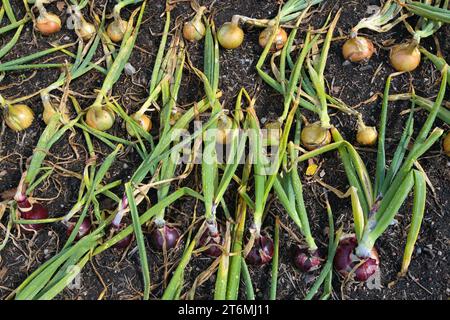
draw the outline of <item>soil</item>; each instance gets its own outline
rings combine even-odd
[[[408,198],[396,218],[397,222],[378,240],[377,245],[381,258],[381,286],[374,288],[364,284],[344,282],[335,273],[332,299],[448,299],[450,295],[449,204],[450,163],[437,142],[420,161],[434,189],[428,193],[425,216],[407,277],[397,278],[411,216],[412,196]],[[386,77],[394,71],[388,62],[387,40],[401,42],[409,36],[404,26],[400,24],[386,33],[361,32],[375,41],[377,52],[368,63],[360,64],[346,64],[341,54],[342,41],[334,41],[331,46],[325,73],[330,92],[351,107],[358,107],[368,125],[377,125],[381,103],[379,99],[361,104],[384,89]],[[141,299],[142,283],[138,251],[135,242],[125,253],[112,248],[91,260],[82,271],[80,286],[65,289],[57,299]],[[259,29],[245,27],[245,42],[240,48],[231,51],[221,50],[220,65],[220,86],[226,108],[232,109],[239,90],[244,87],[257,98],[256,107],[259,117],[273,120],[282,113],[281,98],[257,76],[255,65],[262,51],[258,44]],[[67,237],[65,227],[60,223],[52,223],[34,236],[18,232],[15,227],[6,247],[0,251],[0,298],[5,298],[34,270],[60,250]],[[136,110],[147,96],[147,90],[163,24],[164,0],[155,0],[148,3],[140,33],[129,62],[138,70],[133,76],[122,75],[112,93],[130,113]],[[38,96],[27,100],[37,116],[30,129],[17,133],[10,130],[1,117],[0,140],[0,193],[15,188],[45,126],[42,120],[42,105]],[[269,234],[273,234],[274,216],[279,216],[283,225],[281,234],[278,299],[302,299],[318,274],[306,275],[296,270],[292,263],[291,248],[302,243],[301,235],[277,201],[272,201],[264,226]],[[336,152],[318,158],[321,164],[317,178],[304,178],[304,195],[313,233],[321,247],[325,250],[328,241],[326,212],[321,201],[326,190],[314,180],[318,179],[344,192],[349,188],[343,167]],[[80,180],[58,169],[35,190],[34,195],[49,208],[52,217],[64,216],[76,201]],[[303,32],[310,25],[320,27],[330,13],[342,10],[335,35],[345,34],[364,16],[369,4],[379,5],[379,1],[323,1],[307,24],[301,26]],[[33,93],[56,80],[60,74],[53,69],[35,71],[8,72],[0,84],[0,94],[11,99]],[[82,175],[87,158],[84,139],[80,131],[67,134],[53,146],[45,161]],[[233,14],[241,14],[256,18],[274,17],[280,0],[223,0],[213,3],[214,22],[218,27],[230,19]],[[411,83],[419,95],[433,99],[438,91],[440,74],[430,62],[425,60],[416,71],[393,78],[391,93],[409,92]],[[49,43],[73,43],[76,39],[74,33],[64,28],[55,35],[46,38],[34,32],[29,22],[16,45],[1,61],[8,61],[49,47]],[[211,266],[213,259],[197,254],[186,268],[184,293],[191,292],[196,299],[211,299],[215,281],[214,275],[199,286],[194,285],[196,278]],[[183,246],[179,246],[166,257],[149,247],[148,256],[152,278],[152,298],[161,297],[169,270],[163,266],[172,267],[178,263]],[[405,123],[409,104],[404,102],[389,103],[387,134],[387,158],[391,159]],[[167,209],[167,219],[185,231],[190,224],[194,210],[201,217],[203,207],[190,198],[185,198]],[[139,156],[132,150],[125,149],[106,176],[107,181],[121,180],[125,183],[140,163]],[[71,83],[71,91],[76,92],[82,107],[92,103],[93,88],[101,87],[103,76],[95,71]],[[203,86],[192,72],[186,67],[178,103],[182,106],[199,100],[203,94]],[[348,233],[352,231],[350,201],[328,193],[336,225]],[[270,265],[249,268],[257,299],[269,297]],[[445,59],[450,62],[450,26],[443,26],[433,38],[423,39],[423,46],[435,53],[437,41]],[[354,117],[332,110],[331,121],[351,143],[355,142],[356,122]],[[202,67],[203,44],[190,42],[187,46],[190,60],[196,67]],[[373,177],[375,170],[376,151],[372,148],[357,148]],[[178,2],[172,14],[174,24],[177,18],[185,20],[193,15],[188,2]],[[181,183],[173,183],[173,190],[182,185],[200,190],[200,177],[198,168]],[[112,150],[94,138],[98,165]],[[127,139],[122,121],[118,120],[109,132]],[[16,16],[21,17],[25,13],[21,0],[10,0]],[[64,62],[64,56],[59,52],[45,57],[40,61]],[[424,122],[427,112],[422,110],[415,113],[416,130]],[[231,212],[235,209],[234,187],[225,196]],[[64,23],[67,14],[53,3],[47,8],[59,15]],[[4,239],[8,213],[1,220],[0,239]],[[12,38],[13,31],[0,37],[0,47]],[[449,130],[448,125],[437,119],[434,125]],[[103,11],[102,1],[96,1],[95,12]],[[122,11],[125,18],[131,14],[131,8]],[[119,196],[124,190],[120,187],[113,190]],[[305,113],[310,121],[315,121],[314,115]],[[240,298],[246,298],[242,284]],[[115,1],[107,1],[109,11]],[[305,33],[299,32],[297,41],[301,40]],[[102,201],[103,208],[108,206],[107,201]],[[207,6],[213,1],[201,1]]]

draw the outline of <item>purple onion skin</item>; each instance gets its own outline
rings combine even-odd
[[[30,204],[30,202],[26,199],[17,203],[21,218],[25,220],[38,220],[47,219],[49,216],[48,210],[43,206],[39,203]],[[36,231],[41,230],[44,226],[44,224],[23,224],[22,226],[24,230],[31,231]]]
[[[85,236],[90,233],[91,227],[91,223],[90,218],[86,217],[81,224],[75,239],[77,241],[84,237]],[[68,237],[69,237],[73,230],[77,222],[77,220],[75,219],[71,219],[67,228],[66,232]]]
[[[165,225],[160,228],[156,228],[151,232],[150,237],[150,243],[155,250],[159,251],[163,251],[165,243],[165,249],[167,250],[171,249],[175,247],[181,235],[179,230],[177,228],[171,227]]]
[[[207,229],[203,234],[199,241],[200,246],[204,247],[209,245],[208,250],[207,248],[204,252],[203,250],[202,253],[210,257],[214,258],[219,257],[222,253],[222,251],[220,247],[222,244],[222,239],[219,234],[214,235],[216,236],[211,235],[209,231]]]
[[[340,241],[335,255],[334,262],[335,267],[338,272],[346,276],[360,261],[352,261],[352,256],[357,245],[357,240],[355,236],[345,238]],[[361,282],[365,282],[369,278],[378,270],[379,266],[379,261],[377,252],[375,248],[372,251],[372,257],[368,258],[354,271],[355,279],[356,280]]]
[[[124,238],[113,245],[113,248],[117,249],[122,250],[128,247],[132,241],[133,239],[133,234],[129,234]],[[113,230],[113,234],[119,233],[119,232],[127,227],[128,226],[124,223],[120,223],[119,227],[112,225],[110,230]]]
[[[274,250],[274,245],[273,240],[265,236],[261,236],[256,239],[254,244],[252,248],[246,257],[247,262],[252,265],[261,266],[271,261],[273,256]]]
[[[296,246],[294,250],[294,263],[297,268],[301,271],[306,273],[311,272],[320,268],[322,261],[322,259],[318,250],[311,251],[307,248],[303,248]]]

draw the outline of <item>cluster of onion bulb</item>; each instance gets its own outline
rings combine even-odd
[[[56,14],[49,12],[45,9],[44,4],[47,4],[51,1],[47,0],[36,0],[34,6],[39,12],[39,14],[35,21],[35,27],[42,35],[47,36],[59,32],[61,29],[61,20]]]
[[[202,19],[204,12],[207,8],[203,6],[201,6],[197,11],[193,19],[187,22],[183,25],[183,37],[187,40],[193,42],[201,40],[205,35],[206,29]]]
[[[301,141],[304,147],[308,150],[313,150],[319,148],[328,144],[331,142],[331,134],[328,129],[321,126],[320,121],[312,124],[306,124],[304,128],[302,129],[301,134]]]

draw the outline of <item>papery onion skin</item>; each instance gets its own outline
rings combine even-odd
[[[26,129],[31,126],[34,119],[34,114],[32,110],[27,105],[21,104],[11,105],[7,107],[5,118],[5,122],[8,126],[10,128],[15,131],[21,131]]]
[[[40,220],[47,219],[49,216],[48,210],[44,206],[37,202],[32,204],[26,198],[21,201],[17,201],[18,209],[19,210],[21,219],[28,220]],[[44,226],[44,224],[22,224],[22,228],[28,231],[36,231],[41,230]]]
[[[111,40],[112,41],[116,43],[121,42],[124,36],[125,32],[127,28],[128,22],[124,20],[120,19],[116,19],[108,25],[107,30],[107,34],[108,36]]]
[[[450,157],[450,132],[448,132],[444,138],[443,141],[443,149],[445,154],[449,157]]]
[[[353,261],[358,258],[353,254],[358,244],[355,235],[351,235],[341,239],[335,254],[334,261],[334,266],[338,272],[345,276],[349,274],[355,266],[359,264],[362,261]],[[371,257],[366,259],[354,272],[355,280],[363,282],[368,280],[379,268],[379,260],[378,253],[374,247],[371,252]]]
[[[286,32],[283,28],[279,27],[278,26],[277,32],[270,49],[272,52],[277,51],[282,49],[286,43],[288,38],[288,36]],[[266,46],[270,39],[273,34],[273,31],[275,27],[269,26],[262,31],[259,36],[259,44],[263,49]]]
[[[301,141],[304,147],[308,150],[313,150],[328,144],[331,142],[331,134],[329,130],[325,128],[321,127],[319,123],[315,123],[313,124],[309,124],[305,126],[302,130],[301,135]]]
[[[238,47],[242,44],[244,37],[244,33],[242,29],[235,23],[229,22],[225,22],[218,31],[217,36],[219,42],[222,47],[226,49],[234,49]]]
[[[303,248],[296,246],[294,250],[294,263],[297,268],[301,271],[306,273],[311,272],[320,268],[322,261],[319,251],[317,249],[312,251],[307,248]]]
[[[92,226],[91,223],[90,218],[86,217],[87,218],[84,218],[82,223],[81,223],[76,236],[74,240],[79,240],[88,234],[89,234]],[[68,237],[70,236],[77,222],[77,219],[71,219],[68,224],[67,230],[66,233]]]
[[[135,113],[130,117],[132,118],[138,123],[141,128],[147,132],[149,132],[152,128],[152,122],[150,117],[144,114],[145,115],[140,115],[136,113]],[[126,124],[126,128],[128,133],[131,137],[135,137],[135,132],[132,126],[127,122]]]
[[[262,235],[256,238],[252,248],[246,257],[246,261],[251,265],[260,266],[265,264],[271,261],[273,256],[274,250],[274,245],[273,240],[268,237]]]
[[[222,243],[222,238],[221,238],[219,233],[214,234],[216,235],[211,235],[210,231],[209,230],[205,230],[199,241],[199,245],[203,247],[209,246],[206,250],[202,251],[202,253],[210,257],[219,257],[222,253],[221,247]]]
[[[94,25],[93,24],[86,21],[82,21],[81,23],[81,27],[77,30],[77,32],[84,42],[85,41],[89,41],[96,33],[96,29]]]
[[[46,13],[44,14],[40,14],[36,20],[35,26],[38,31],[43,35],[46,36],[59,32],[61,29],[61,22],[60,18],[56,15],[52,13]]]
[[[375,51],[373,43],[368,39],[364,37],[356,36],[356,37],[348,39],[344,44],[342,48],[342,52],[344,59],[353,62],[360,62],[365,61],[370,59]]]
[[[421,59],[421,54],[417,46],[413,44],[409,43],[402,43],[404,44],[399,44],[392,47],[390,53],[390,62],[394,69],[400,72],[404,71],[405,72],[410,72],[414,70],[419,66]]]
[[[151,232],[150,237],[150,243],[154,249],[161,252],[165,249],[168,250],[174,248],[178,242],[181,235],[180,231],[177,228],[164,225],[162,227],[156,228]]]
[[[110,110],[106,108],[101,108],[99,109],[95,108],[91,108],[87,111],[86,116],[86,122],[89,126],[93,128],[101,131],[105,131],[111,128],[114,123],[115,117],[114,113]]]
[[[357,132],[356,139],[359,144],[363,146],[371,146],[375,145],[377,141],[378,135],[377,131],[375,127],[370,127],[364,126],[366,127],[360,127]]]
[[[194,18],[194,19],[185,23],[183,27],[183,37],[187,40],[192,42],[201,40],[205,35],[206,30],[205,26],[202,22],[200,18],[200,20]]]

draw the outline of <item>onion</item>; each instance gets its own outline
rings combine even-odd
[[[61,22],[60,18],[56,15],[52,13],[48,13],[44,10],[42,11],[41,11],[37,19],[36,18],[35,26],[38,31],[43,35],[47,36],[55,33],[60,31],[61,27]]]
[[[137,113],[135,113],[130,117],[132,118],[137,122],[142,129],[148,132],[152,129],[152,122],[150,118],[146,115],[141,115]],[[126,128],[128,133],[131,137],[135,137],[135,132],[131,125],[128,123],[126,123]]]
[[[356,37],[348,39],[344,44],[342,48],[342,53],[345,59],[354,62],[360,62],[365,60],[369,60],[373,54],[375,50],[372,42],[368,39],[364,37],[356,36]]]
[[[111,41],[118,43],[119,42],[123,39],[125,32],[127,28],[127,21],[124,20],[119,18],[120,19],[114,19],[114,21],[109,24],[107,28],[107,34]]]
[[[201,16],[198,20],[195,16],[194,19],[185,23],[183,27],[183,36],[186,40],[191,41],[198,41],[202,39],[205,35],[205,26],[201,20]]]
[[[151,232],[150,237],[150,243],[155,250],[161,251],[165,248],[166,250],[174,248],[177,243],[180,236],[180,231],[176,228],[168,226],[164,224],[161,228],[156,228]]]
[[[301,140],[304,147],[309,150],[313,150],[328,144],[331,142],[331,135],[328,129],[321,127],[320,123],[315,123],[313,124],[309,124],[305,126],[302,130],[301,135]]]
[[[279,27],[276,32],[277,32],[274,39],[272,44],[270,50],[273,51],[281,50],[284,46],[287,41],[288,36],[286,32],[283,28]],[[271,26],[269,26],[262,31],[259,36],[259,45],[263,48],[265,48],[270,39],[273,34],[275,27]]]
[[[101,131],[105,131],[111,128],[114,122],[115,118],[114,112],[113,112],[105,107],[99,108],[91,108],[87,111],[86,116],[86,122],[89,126],[93,128]]]
[[[363,125],[360,125],[357,132],[356,139],[359,144],[363,146],[371,146],[375,145],[376,141],[377,141],[378,135],[376,128]]]
[[[355,280],[364,282],[374,274],[378,270],[379,266],[379,259],[378,254],[375,248],[372,249],[370,256],[361,264],[361,260],[353,253],[358,244],[355,235],[350,235],[341,239],[338,246],[334,259],[334,263],[336,270],[340,273],[345,276],[349,274],[359,263],[360,265],[355,271],[354,269]]]
[[[218,119],[217,126],[217,131],[216,142],[220,144],[227,144],[229,140],[231,137],[231,131],[233,124],[233,120],[229,117],[225,115],[223,115]]]
[[[231,22],[227,22],[222,25],[218,31],[217,36],[219,42],[222,47],[226,49],[234,49],[238,47],[242,44],[244,37],[244,33],[237,23]]]
[[[393,67],[398,71],[403,71],[408,72],[412,71],[416,69],[420,63],[421,58],[421,54],[416,43],[414,41],[410,43],[405,43],[396,45],[391,48],[390,55],[390,62]]]
[[[450,157],[450,132],[448,132],[443,140],[443,149],[445,154],[449,157]]]
[[[132,233],[128,235],[121,240],[114,244],[113,247],[117,249],[124,249],[128,247],[133,239],[133,233]],[[120,223],[119,226],[115,226],[113,223],[110,228],[111,235],[117,234],[127,227],[128,226],[124,223]]]
[[[176,108],[171,112],[170,116],[169,123],[171,126],[175,125],[176,122],[181,118],[182,114],[182,112],[180,112],[178,108]]]
[[[26,105],[22,104],[15,105],[9,105],[5,107],[6,112],[5,117],[5,121],[9,128],[15,131],[19,131],[27,129],[32,123],[34,118],[34,114],[32,110]]]
[[[84,218],[78,230],[78,232],[75,238],[75,240],[79,240],[85,236],[90,233],[91,227],[91,223],[90,219],[88,217]],[[77,222],[77,220],[75,219],[71,219],[68,223],[66,234],[69,237],[73,230]]]
[[[222,239],[218,231],[214,234],[212,234],[207,228],[199,240],[199,244],[203,247],[209,246],[205,251],[201,251],[206,255],[212,257],[219,257],[222,253],[221,247],[222,245]]]
[[[281,124],[279,121],[273,121],[271,122],[267,122],[264,127],[265,131],[263,131],[263,142],[265,146],[275,146],[279,145],[280,138],[282,133]]]
[[[268,237],[260,235],[258,238],[256,238],[253,246],[246,257],[247,263],[254,265],[263,265],[271,261],[274,251],[274,245],[273,240]]]
[[[96,30],[95,26],[91,23],[87,22],[82,16],[81,19],[81,23],[80,27],[76,29],[76,33],[81,37],[83,41],[88,41],[96,34]]]
[[[47,219],[49,216],[48,210],[43,206],[39,203],[35,203],[31,204],[27,198],[23,194],[20,200],[16,200],[20,214],[21,219],[28,220],[38,220]],[[43,228],[45,226],[42,224],[22,224],[22,228],[28,231],[37,231]]]
[[[294,252],[294,263],[297,268],[303,272],[310,272],[319,269],[322,262],[322,260],[318,250],[317,249],[312,251],[307,248],[302,248],[296,245]]]

